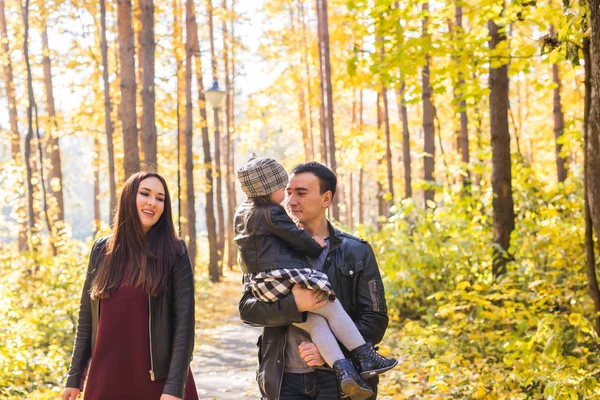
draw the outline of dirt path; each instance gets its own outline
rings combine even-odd
[[[196,304],[197,317],[196,322],[196,341],[194,355],[191,365],[200,399],[205,400],[213,399],[224,400],[243,399],[259,399],[260,397],[255,379],[255,371],[257,363],[257,350],[256,343],[261,329],[245,325],[240,321],[237,308],[241,289],[239,272],[226,271],[221,283],[211,284],[204,281],[197,282],[196,292],[198,293]]]
[[[261,329],[246,326],[236,317],[225,321],[225,325],[211,329],[201,330],[197,340],[196,350],[192,366],[200,399],[257,399],[259,396],[255,380],[255,370],[257,362],[256,353],[256,342]]]

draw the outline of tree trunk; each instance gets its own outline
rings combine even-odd
[[[101,225],[100,198],[100,182],[101,148],[100,143],[97,137],[94,137],[94,155],[95,157],[93,165],[94,169],[94,214],[93,235],[94,239],[96,237]]]
[[[232,89],[231,69],[231,65],[233,61],[234,55],[231,51],[232,47],[232,42],[235,38],[229,36],[228,21],[225,17],[222,24],[223,36],[223,44],[225,71],[225,83],[226,95],[225,112],[226,130],[224,148],[224,153],[226,169],[225,178],[225,184],[227,203],[226,243],[227,253],[227,265],[231,270],[237,261],[237,249],[233,241],[234,237],[233,220],[235,212],[235,187],[233,161],[233,142],[232,138],[233,124],[233,105],[234,93]],[[234,15],[233,3],[230,12],[230,19],[233,26]],[[227,0],[222,0],[222,8],[227,12]]]
[[[220,113],[218,108],[213,108],[214,127],[215,127],[214,135],[215,139],[214,148],[215,165],[214,170],[215,175],[216,191],[217,219],[217,223],[218,239],[217,243],[219,255],[219,270],[222,271],[222,263],[224,255],[225,233],[224,211],[222,193],[221,155]],[[207,0],[207,9],[209,28],[209,33],[211,56],[211,66],[213,81],[218,79],[218,69],[215,51],[213,12],[212,0]]]
[[[387,218],[387,215],[384,198],[385,194],[384,188],[378,177],[376,177],[377,183],[378,218],[377,225],[378,229],[381,229],[382,225],[381,220]],[[377,126],[378,140],[380,140],[379,134],[380,134],[383,123],[383,107],[381,106],[382,100],[382,93],[378,91],[376,100],[377,106]],[[383,169],[384,158],[382,158],[377,159],[378,169]]]
[[[5,0],[0,0],[0,40],[4,54],[4,60],[3,65],[5,84],[7,94],[8,106],[9,120],[11,132],[11,152],[13,161],[17,171],[19,184],[24,185],[22,173],[23,159],[21,152],[20,134],[18,124],[17,106],[9,44],[5,13]],[[25,199],[23,195],[19,195],[16,212],[18,220],[18,247],[20,252],[27,250],[27,240],[28,230],[25,222],[27,213],[25,209]]]
[[[110,212],[109,219],[112,227],[114,215],[117,207],[114,156],[113,135],[114,130],[111,116],[111,110],[112,110],[110,94],[110,86],[108,74],[108,48],[106,36],[106,7],[105,0],[100,0],[101,35],[101,42],[102,64],[103,68],[102,72],[104,88],[104,103],[105,129],[107,148],[109,176],[108,175],[109,184],[110,198],[109,202]]]
[[[432,99],[432,89],[430,85],[430,56],[427,52],[425,56],[425,64],[422,70],[422,86],[423,118],[424,148],[423,166],[424,180],[428,188],[424,190],[424,199],[426,208],[434,208],[435,182],[434,174],[435,168],[435,144],[434,113]],[[422,4],[422,10],[426,13],[423,22],[423,38],[429,39],[428,29],[429,15],[429,5],[428,0]]]
[[[458,65],[458,87],[456,91],[459,97],[458,106],[460,118],[459,145],[461,160],[465,169],[465,173],[462,180],[465,192],[470,192],[471,181],[469,165],[470,163],[469,144],[468,125],[467,107],[464,90],[465,86],[464,75],[460,65]],[[462,7],[457,0],[455,7],[456,33],[459,38],[459,43],[463,43],[464,32],[462,19],[463,13]]]
[[[490,121],[492,156],[492,179],[494,222],[494,245],[493,272],[494,276],[500,276],[506,272],[506,265],[510,258],[509,250],[511,233],[514,229],[514,213],[512,193],[510,137],[508,123],[509,93],[509,81],[507,60],[499,66],[490,68]],[[503,28],[495,24],[494,20],[489,20],[490,48],[493,52],[496,48],[501,47],[506,38]]]
[[[319,37],[320,59],[320,68],[322,71],[322,96],[325,101],[325,105],[323,109],[325,114],[324,123],[326,132],[328,161],[330,167],[334,172],[337,167],[335,143],[333,103],[332,94],[331,69],[330,57],[328,19],[327,0],[317,0],[317,18],[319,27],[318,32],[320,33]],[[339,197],[334,197],[332,203],[332,216],[334,220],[339,221]]]
[[[50,195],[48,200],[55,216],[52,220],[52,225],[54,229],[53,236],[63,235],[64,231],[64,205],[62,183],[61,155],[57,133],[58,125],[57,127],[51,68],[51,64],[47,30],[47,12],[43,8],[43,20],[42,37],[44,81],[48,114],[50,122],[48,128],[46,152],[49,158],[50,164],[48,170],[48,190]],[[44,1],[40,7],[45,7]]]
[[[140,0],[141,16],[142,27],[141,32],[142,88],[141,94],[142,104],[142,116],[141,120],[142,142],[142,147],[144,154],[144,162],[146,170],[157,170],[157,134],[155,120],[155,87],[154,83],[155,75],[155,49],[154,26],[154,0]]]
[[[387,190],[391,197],[390,201],[388,201],[388,210],[392,203],[393,205],[394,197],[393,174],[392,159],[391,144],[391,140],[389,118],[389,113],[387,95],[387,90],[386,86],[382,84],[383,113],[383,117],[385,130],[386,154],[387,178],[388,187]]]
[[[358,210],[359,216],[358,221],[359,225],[363,225],[364,223],[364,203],[363,199],[364,185],[364,169],[365,168],[361,167],[359,173],[359,183],[358,204]]]
[[[121,96],[120,115],[122,123],[122,129],[124,152],[124,163],[125,179],[140,170],[140,163],[138,145],[137,123],[136,118],[136,88],[134,35],[132,25],[132,9],[131,0],[117,0],[118,39],[119,43],[120,63],[120,78]]]
[[[315,160],[316,154],[314,140],[313,125],[311,99],[312,100],[310,63],[308,57],[310,41],[309,36],[307,34],[304,4],[304,0],[298,0],[299,16],[302,29],[303,46],[302,60],[305,70],[305,82],[307,98],[306,102],[307,110],[309,146],[310,151],[309,160]]]
[[[590,116],[592,97],[592,88],[591,84],[592,70],[592,63],[590,51],[590,38],[584,38],[583,45],[585,75],[584,128],[584,188],[585,226],[586,256],[586,269],[588,284],[588,289],[594,303],[595,319],[595,328],[597,333],[600,333],[600,290],[597,279],[594,237],[594,229],[591,214],[590,202],[591,198],[589,184],[590,165],[589,161],[590,157],[588,150],[590,131]],[[598,60],[594,60],[596,61],[595,67],[598,67]],[[596,15],[597,28],[599,22]],[[600,39],[597,35],[596,39]]]
[[[197,251],[196,232],[196,224],[195,201],[193,165],[193,139],[192,96],[192,58],[194,54],[194,39],[197,35],[193,10],[193,4],[192,0],[186,0],[186,50],[185,73],[185,98],[186,102],[185,113],[185,171],[187,210],[188,238],[188,251],[193,268],[195,265]]]
[[[184,61],[185,49],[182,48],[183,38],[181,16],[181,3],[177,0],[172,0],[173,16],[173,54],[175,61],[177,83],[176,106],[177,132],[178,183],[178,216],[179,234],[185,238],[189,237],[187,219],[188,206],[184,188],[185,184],[185,177],[181,178],[181,171],[185,171],[185,162],[182,156],[185,152],[185,134],[184,130],[185,122],[185,113],[180,110],[185,98],[185,72]]]
[[[216,225],[214,209],[213,175],[212,160],[210,149],[210,142],[207,123],[206,101],[205,99],[199,43],[197,31],[198,31],[192,0],[187,0],[188,23],[193,29],[191,34],[194,41],[193,45],[198,92],[198,102],[200,114],[204,161],[206,180],[206,219],[209,247],[209,276],[212,282],[218,282],[220,278]]]
[[[561,82],[559,72],[559,68],[557,63],[552,63],[552,73],[553,81],[556,86],[553,90],[553,106],[554,126],[555,146],[555,150],[557,173],[557,178],[558,182],[564,182],[567,177],[567,160],[561,154],[563,146],[562,141],[562,136],[564,132],[565,122],[561,102]],[[554,34],[554,27],[551,25],[550,34]]]
[[[361,225],[364,223],[364,203],[363,199],[364,183],[364,168],[362,164],[361,165],[359,173],[358,192],[358,224]],[[363,134],[364,120],[363,90],[361,88],[359,98],[359,129],[362,135]]]
[[[321,17],[321,6],[320,4],[322,0],[316,0],[317,2],[316,6],[317,20],[317,42],[319,62],[319,78],[320,94],[319,120],[320,136],[320,155],[321,163],[328,165],[330,165],[328,148],[327,143],[328,138],[326,120],[327,117],[326,112],[326,88],[324,68],[322,66],[323,62],[324,52],[322,44],[323,29]]]
[[[23,17],[25,28],[23,52],[27,68],[28,107],[27,108],[27,133],[25,139],[25,156],[28,202],[28,239],[30,251],[36,251],[40,240],[38,236],[39,230],[34,209],[34,192],[32,164],[34,161],[31,153],[33,144],[33,104],[34,98],[30,65],[29,60],[28,38],[29,0],[25,0],[25,4],[22,9]]]
[[[405,99],[405,81],[402,79],[397,91],[398,107],[398,111],[402,121],[402,127],[403,131],[402,138],[402,147],[403,153],[402,157],[404,172],[404,188],[405,198],[411,198],[412,196],[411,158],[410,149],[410,134],[408,124],[408,114]]]
[[[230,267],[237,263],[237,246],[233,244],[234,233],[233,218],[237,205],[236,197],[235,174],[235,149],[233,137],[235,130],[235,88],[236,66],[235,62],[236,58],[235,46],[236,42],[235,31],[235,0],[231,0],[231,29],[230,52],[231,50],[230,64],[231,68],[229,82],[228,112],[229,126],[228,133],[229,131],[229,172],[228,183],[230,187],[228,201],[228,212],[230,216],[230,222],[228,225],[228,233],[230,238],[228,254],[228,258],[230,260]]]

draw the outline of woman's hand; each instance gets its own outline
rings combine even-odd
[[[62,394],[62,400],[73,400],[77,399],[80,393],[80,389],[72,388],[65,388]]]
[[[184,400],[181,398],[177,397],[167,394],[162,394],[160,398],[160,400]]]

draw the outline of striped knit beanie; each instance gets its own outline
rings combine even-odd
[[[277,161],[271,158],[261,157],[251,158],[247,163],[237,170],[237,177],[245,194],[250,198],[267,195],[287,186],[288,181],[288,176],[283,166]]]

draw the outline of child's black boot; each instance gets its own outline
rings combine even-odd
[[[352,362],[348,359],[337,360],[333,365],[333,368],[343,394],[349,396],[353,400],[365,400],[374,395],[373,390],[361,379]]]
[[[360,377],[364,380],[383,373],[395,367],[398,363],[398,361],[392,358],[387,358],[379,354],[371,343],[366,343],[351,351],[350,354],[356,368],[360,374]]]

